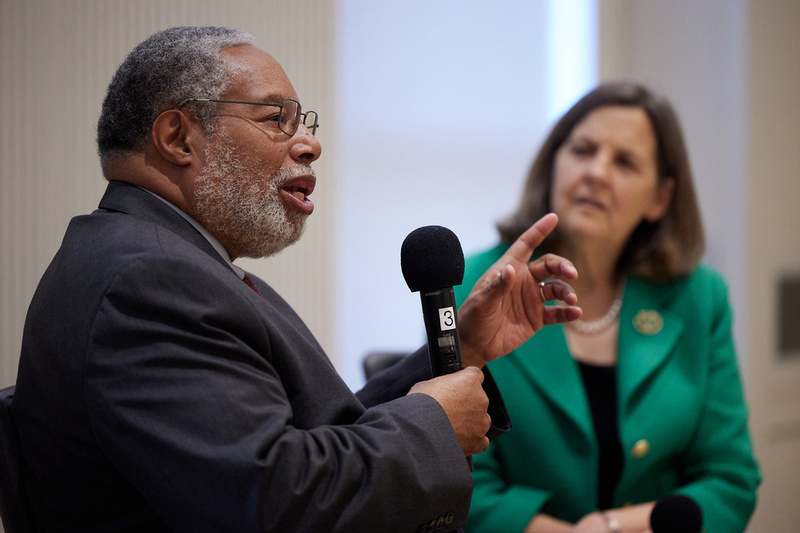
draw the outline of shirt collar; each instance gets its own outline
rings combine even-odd
[[[157,198],[167,205],[179,214],[197,230],[211,245],[232,269],[240,279],[244,279],[245,271],[233,263],[228,252],[222,244],[204,227],[197,221],[185,212],[170,202],[159,195],[143,187],[138,187],[149,193]]]

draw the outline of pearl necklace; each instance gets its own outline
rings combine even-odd
[[[606,329],[616,321],[620,314],[622,303],[622,295],[624,287],[624,283],[620,290],[620,294],[614,301],[605,315],[599,319],[595,321],[588,322],[578,319],[568,323],[568,325],[575,329],[579,333],[591,335],[596,334]]]

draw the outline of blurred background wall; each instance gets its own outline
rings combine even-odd
[[[316,164],[320,178],[314,197],[316,208],[303,241],[274,258],[241,263],[268,281],[297,308],[352,388],[361,386],[360,358],[371,349],[411,350],[424,342],[418,296],[407,291],[399,266],[399,247],[410,230],[425,224],[445,225],[458,234],[466,254],[495,243],[494,222],[515,204],[529,162],[554,118],[599,80],[625,78],[641,80],[669,96],[683,121],[709,241],[706,259],[727,276],[736,314],[736,335],[749,399],[754,440],[765,478],[751,532],[794,532],[800,523],[800,350],[785,342],[787,329],[800,328],[796,306],[782,297],[800,276],[800,179],[800,110],[795,102],[800,91],[800,2],[793,0],[512,0],[490,3],[468,0],[383,2],[293,0],[0,0],[0,386],[14,384],[25,311],[38,281],[59,244],[70,217],[93,210],[105,186],[95,154],[94,131],[106,85],[129,49],[156,30],[180,24],[222,24],[246,30],[284,66],[305,107],[319,111],[324,157]]]

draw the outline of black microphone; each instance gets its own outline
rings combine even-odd
[[[453,373],[463,368],[457,325],[456,309],[453,286],[462,284],[464,272],[464,257],[460,243],[456,235],[450,230],[441,226],[425,226],[412,231],[403,242],[401,249],[401,267],[404,278],[411,291],[420,293],[432,372],[436,376]]]
[[[651,513],[650,518],[651,529],[653,533],[701,533],[703,521],[702,511],[698,505],[692,498],[682,495],[671,495],[658,500]]]
[[[424,320],[427,336],[428,351],[433,377],[449,374],[462,369],[463,365],[457,327],[457,317],[453,286],[462,284],[465,266],[463,252],[457,236],[450,230],[441,226],[425,226],[412,231],[403,242],[401,249],[401,269],[406,282],[412,292],[420,292]],[[467,461],[470,471],[474,470],[472,456],[467,456]]]

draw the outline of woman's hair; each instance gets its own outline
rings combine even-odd
[[[704,234],[685,143],[677,116],[668,101],[639,84],[627,82],[614,82],[600,85],[580,99],[556,124],[544,142],[528,173],[520,204],[512,214],[497,224],[503,242],[512,242],[542,216],[551,211],[550,199],[555,155],[577,124],[595,109],[606,106],[622,106],[640,108],[646,112],[652,124],[657,143],[657,166],[659,183],[671,177],[675,183],[672,201],[665,215],[655,223],[644,221],[634,230],[617,264],[617,274],[621,276],[629,274],[656,280],[664,280],[684,275],[692,271],[699,261],[704,251]],[[560,236],[557,228],[538,249],[545,252],[554,251]]]
[[[193,97],[219,99],[230,83],[230,74],[220,54],[224,48],[254,43],[253,37],[245,32],[221,27],[185,27],[172,28],[156,33],[134,48],[117,70],[108,88],[97,127],[98,152],[103,163],[109,159],[142,150],[148,141],[152,125],[160,113],[173,108],[184,99]],[[207,132],[211,132],[216,113],[215,106],[203,106],[195,114]]]

